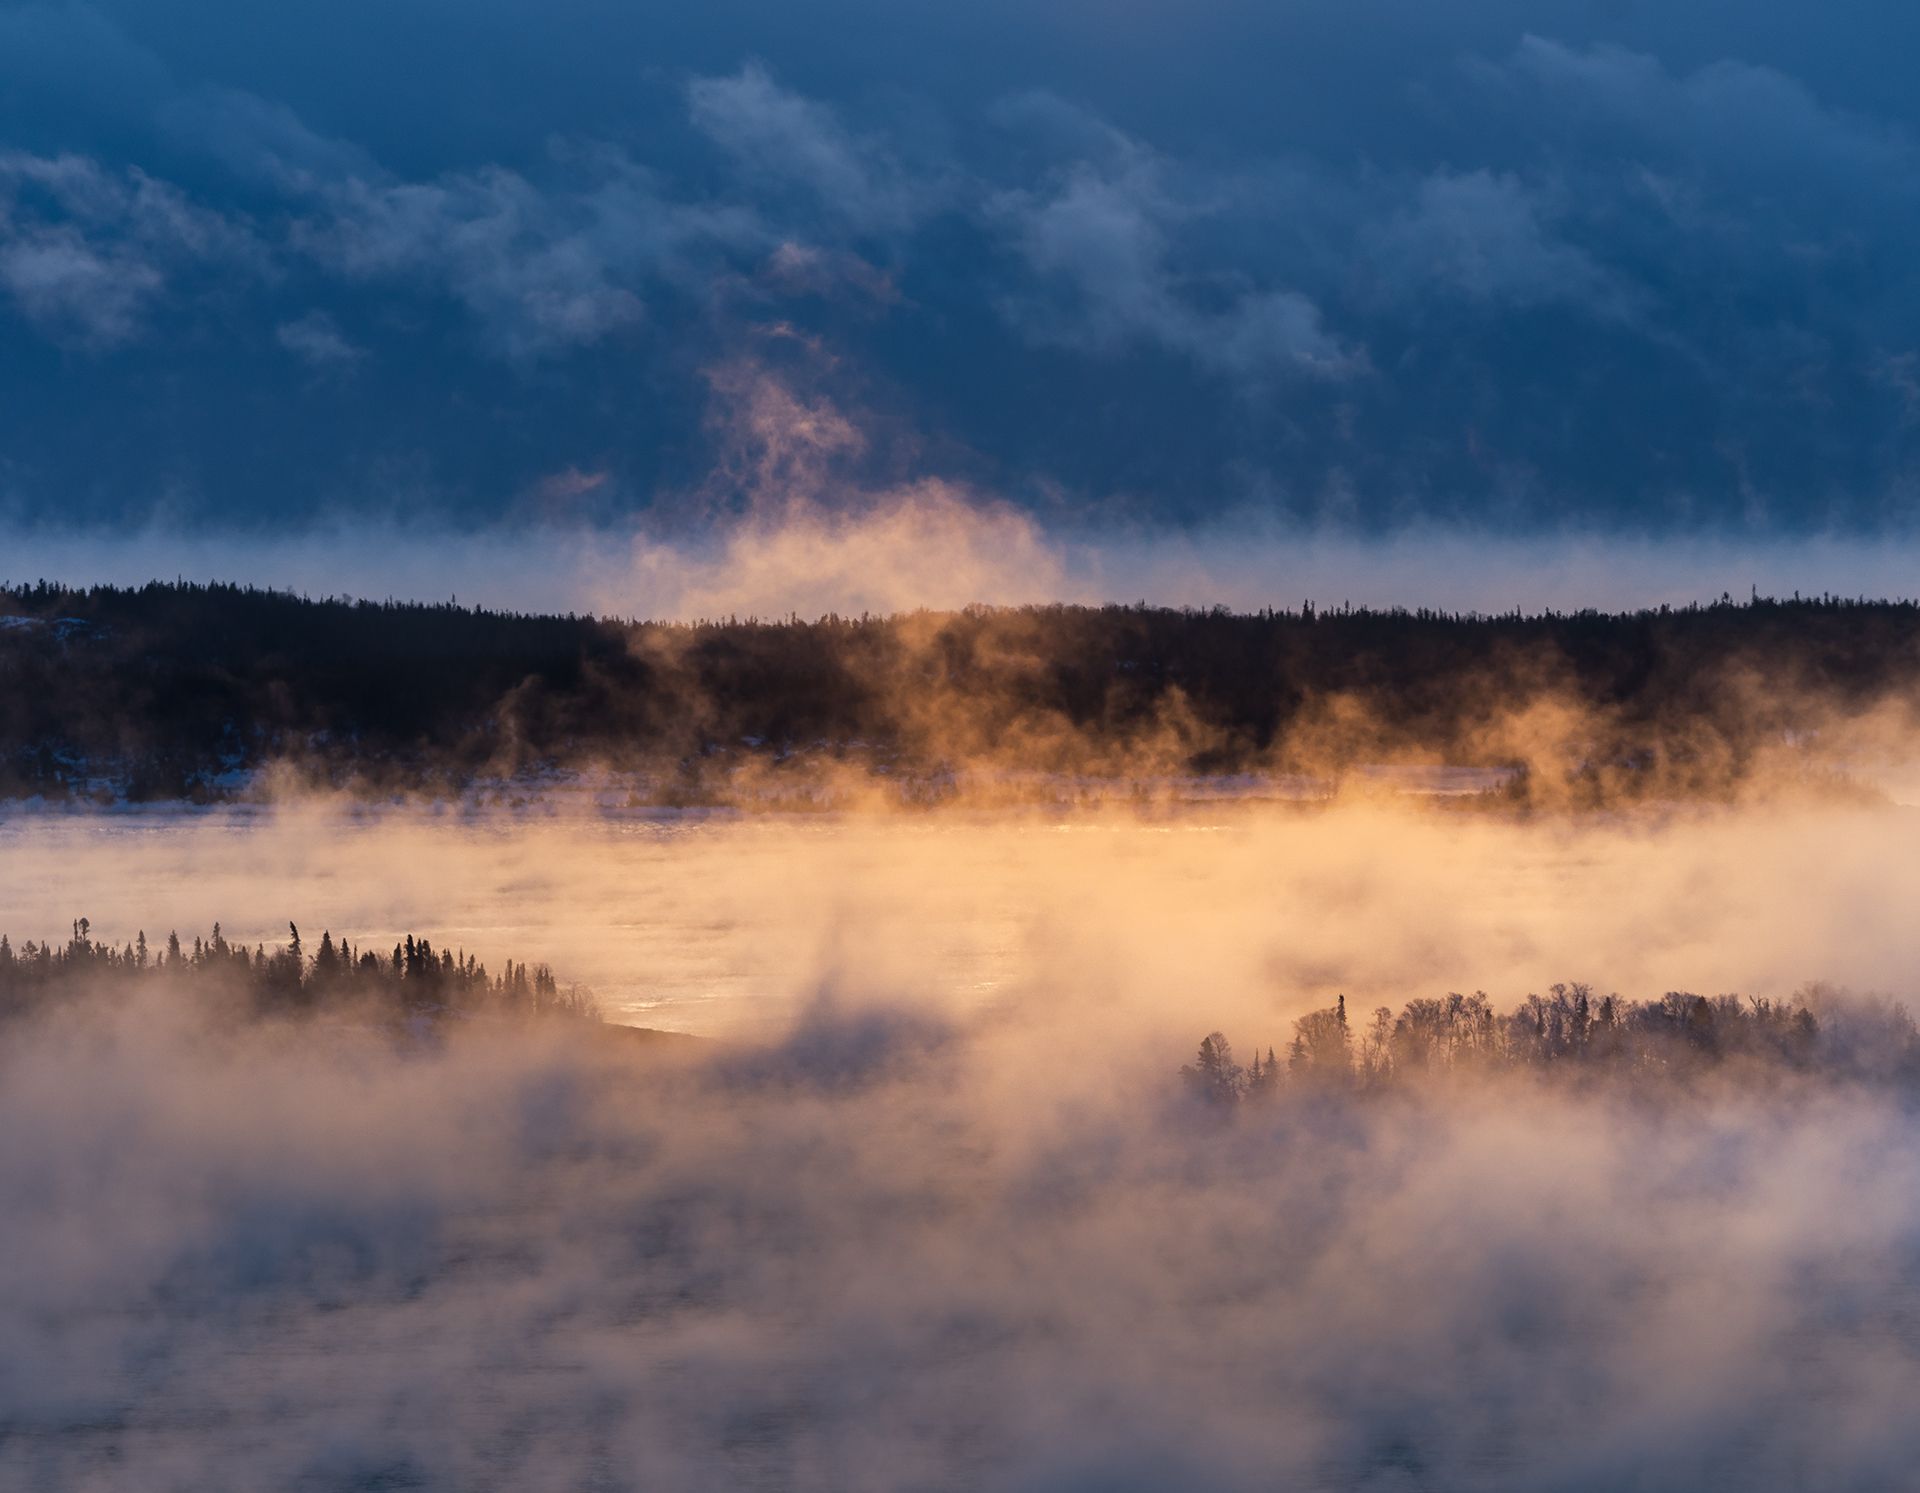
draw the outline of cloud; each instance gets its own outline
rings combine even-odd
[[[205,87],[173,94],[160,112],[161,126],[167,138],[203,152],[245,180],[285,191],[298,191],[326,181],[374,174],[379,169],[367,152],[351,143],[327,137],[313,130],[288,106],[240,89]]]
[[[610,478],[606,471],[584,470],[576,466],[569,466],[542,479],[538,486],[539,496],[551,502],[562,503],[585,496],[602,488]]]
[[[1181,174],[1171,162],[1113,132],[1082,129],[1102,158],[1077,160],[1058,170],[1046,186],[1001,192],[988,203],[988,214],[1039,280],[1038,289],[1013,291],[1002,304],[1018,328],[1038,340],[1104,354],[1142,345],[1177,354],[1214,373],[1249,379],[1296,376],[1342,379],[1364,369],[1364,355],[1327,331],[1316,303],[1294,288],[1250,288],[1241,273],[1181,270],[1176,257],[1180,230],[1208,216],[1213,209],[1182,194]]]
[[[760,63],[749,62],[731,76],[695,78],[687,87],[691,118],[698,129],[725,151],[753,178],[804,192],[820,218],[856,233],[895,234],[911,229],[940,205],[944,193],[938,177],[909,171],[880,140],[851,135],[831,108],[779,86]]]
[[[130,341],[138,334],[146,310],[164,283],[159,271],[129,252],[99,253],[75,228],[55,227],[9,233],[0,243],[0,281],[25,317],[57,340],[70,340],[86,348],[99,349]]]
[[[1556,237],[1543,221],[1536,195],[1514,176],[1482,170],[1465,173],[1439,173],[1422,180],[1409,203],[1372,234],[1372,258],[1390,292],[1415,300],[1437,291],[1485,306],[1525,307],[1563,301],[1607,317],[1624,315],[1634,296],[1585,251]]]
[[[1709,172],[1724,173],[1743,186],[1770,179],[1833,188],[1873,181],[1910,183],[1915,153],[1911,142],[1893,128],[1825,107],[1804,84],[1780,70],[1727,58],[1681,76],[1669,70],[1655,57],[1610,44],[1581,47],[1538,36],[1525,37],[1509,64],[1513,73],[1551,92],[1551,112],[1582,122],[1632,130],[1645,142],[1683,151],[1693,164]]]
[[[342,369],[350,366],[365,356],[365,350],[348,341],[330,314],[316,310],[276,327],[275,337],[280,346],[301,360],[318,369]]]
[[[698,371],[740,352],[758,321],[783,324],[860,367],[886,403],[1012,491],[1183,520],[1249,501],[1374,527],[1421,520],[1870,527],[1900,520],[1920,469],[1903,363],[1920,347],[1920,291],[1904,248],[1920,230],[1911,110],[1809,11],[1739,33],[1624,11],[1604,26],[1624,44],[1593,44],[1593,15],[1566,5],[1532,17],[1533,37],[1492,13],[1258,18],[1242,9],[1197,32],[1152,6],[1098,48],[1066,47],[1039,16],[897,14],[832,54],[820,37],[703,16],[663,45],[657,71],[613,82],[605,41],[568,21],[434,38],[414,15],[354,11],[379,56],[371,74],[291,19],[226,50],[196,23],[158,29],[114,5],[0,11],[0,124],[15,149],[0,194],[0,305],[59,346],[95,353],[137,344],[165,358],[179,405],[104,449],[85,435],[126,407],[126,358],[19,362],[8,478],[17,504],[143,512],[158,480],[201,516],[256,521],[266,445],[317,453],[276,488],[276,511],[308,518],[348,492],[372,506],[392,470],[480,524],[495,519],[581,451],[617,470],[628,502],[684,488],[702,460]],[[248,359],[310,313],[330,316],[367,355],[323,413],[297,356],[269,373]],[[455,84],[402,74],[412,56],[500,57],[529,54],[483,110]],[[216,435],[183,413],[218,404],[245,377],[259,419]],[[1278,95],[1235,61],[1263,46],[1302,70]],[[359,422],[356,442],[328,439],[336,418]]]
[[[418,182],[351,178],[322,186],[314,207],[296,221],[291,237],[294,247],[349,280],[411,280],[442,287],[474,317],[494,351],[511,358],[541,358],[589,346],[638,325],[645,315],[644,291],[663,282],[702,286],[717,265],[764,242],[762,232],[748,213],[670,202],[652,172],[613,149],[594,149],[563,160],[564,182],[546,187],[500,166]]]
[[[508,356],[536,357],[594,343],[641,320],[644,303],[625,283],[595,239],[596,220],[610,203],[556,201],[517,174],[498,168],[431,183],[375,183],[356,178],[326,190],[324,215],[311,216],[296,226],[295,243],[329,267],[354,280],[414,277],[443,286],[473,315],[494,347]],[[616,201],[626,196],[620,183],[611,187]]]
[[[179,190],[136,169],[114,171],[89,158],[72,155],[49,156],[0,151],[0,279],[23,315],[50,336],[98,351],[136,338],[171,275],[214,264],[246,272],[258,270],[262,261],[251,230],[242,223],[191,203]]]
[[[858,299],[877,307],[889,307],[902,299],[893,277],[857,255],[789,241],[779,244],[760,267],[758,282],[774,292],[787,297],[816,297],[828,299]]]

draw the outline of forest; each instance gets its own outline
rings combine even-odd
[[[259,1016],[288,1016],[342,1012],[395,1019],[473,1017],[601,1019],[593,993],[581,986],[561,986],[548,966],[506,961],[498,976],[466,951],[436,950],[428,939],[409,934],[387,954],[335,940],[328,930],[310,953],[296,925],[289,923],[289,941],[273,949],[228,941],[216,921],[209,936],[195,936],[189,946],[174,932],[159,946],[150,945],[144,931],[120,946],[93,938],[91,920],[80,918],[65,943],[25,941],[16,949],[7,934],[0,933],[0,1019],[29,1014],[92,995],[163,984]]]
[[[1787,757],[1814,770],[1844,757],[1852,724],[1889,712],[1909,726],[1920,687],[1920,607],[1910,602],[1761,598],[1631,613],[1458,614],[1347,608],[1238,612],[1066,606],[679,624],[498,612],[457,605],[314,599],[248,587],[181,583],[75,589],[43,582],[0,589],[0,796],[206,800],[227,795],[268,764],[333,788],[440,789],[566,767],[654,773],[664,800],[711,797],[745,766],[798,773],[826,762],[933,783],[961,768],[1085,774],[1342,771],[1358,764],[1407,760],[1516,769],[1521,796],[1725,795]]]
[[[1560,983],[1501,1014],[1483,992],[1409,1000],[1398,1014],[1382,1005],[1358,1028],[1349,1019],[1345,998],[1297,1019],[1284,1053],[1270,1045],[1242,1066],[1222,1032],[1210,1032],[1180,1076],[1188,1092],[1206,1105],[1224,1108],[1267,1100],[1285,1091],[1378,1090],[1455,1077],[1527,1072],[1560,1080],[1697,1080],[1712,1074],[1760,1082],[1795,1073],[1920,1085],[1920,1034],[1904,1005],[1882,997],[1856,996],[1816,984],[1787,999],[1668,992],[1656,1000],[1630,1001],[1580,983]]]

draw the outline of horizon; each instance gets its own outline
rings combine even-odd
[[[1372,539],[1330,530],[1201,527],[1098,532],[1051,531],[1022,513],[942,501],[834,512],[811,503],[690,534],[662,534],[636,522],[458,532],[372,516],[289,533],[0,527],[0,580],[131,587],[183,577],[321,596],[432,602],[452,596],[492,609],[685,621],[745,614],[775,617],[1063,603],[1257,611],[1354,606],[1476,612],[1631,611],[1760,594],[1906,598],[1920,593],[1920,540],[1815,534],[1757,542],[1732,536],[1575,533],[1519,536],[1430,525]]]
[[[1241,609],[1217,603],[1159,602],[1137,599],[968,602],[953,606],[917,606],[903,610],[848,612],[658,616],[616,612],[529,610],[446,597],[313,593],[291,587],[230,578],[155,577],[134,583],[110,580],[73,583],[44,576],[19,582],[0,574],[0,596],[18,601],[38,592],[77,597],[133,597],[148,591],[231,592],[306,605],[457,611],[468,615],[530,620],[567,620],[632,628],[777,628],[834,622],[889,623],[917,616],[950,617],[967,614],[1071,612],[1125,612],[1299,622],[1347,617],[1395,618],[1463,624],[1542,622],[1586,618],[1621,620],[1765,607],[1913,609],[1920,606],[1920,590],[1912,594],[1762,593],[1755,582],[1746,595],[1723,594],[1637,606],[1511,607],[1503,610],[1451,609],[1419,605],[1354,603],[1349,597],[1335,603],[1307,598],[1297,606],[1271,605]]]

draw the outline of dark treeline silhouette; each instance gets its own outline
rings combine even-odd
[[[1357,1027],[1348,1017],[1345,999],[1295,1020],[1292,1039],[1281,1052],[1270,1046],[1242,1066],[1223,1033],[1210,1033],[1180,1077],[1195,1096],[1217,1107],[1262,1100],[1288,1090],[1379,1089],[1454,1077],[1525,1071],[1563,1078],[1691,1078],[1714,1072],[1753,1076],[1789,1071],[1920,1084],[1920,1034],[1905,1007],[1883,998],[1854,997],[1816,985],[1787,1001],[1669,992],[1656,1001],[1631,1001],[1576,983],[1554,985],[1546,996],[1531,994],[1511,1012],[1497,1013],[1483,992],[1410,1000],[1398,1014],[1383,1006]]]
[[[216,922],[210,936],[186,944],[173,932],[157,947],[141,931],[133,941],[116,944],[94,939],[90,920],[81,918],[65,943],[27,941],[17,946],[0,933],[0,1017],[27,1014],[61,1002],[147,984],[185,986],[266,1016],[345,1011],[394,1017],[495,1016],[600,1018],[593,995],[580,986],[561,987],[548,967],[508,961],[497,976],[465,951],[436,950],[427,939],[408,935],[387,953],[357,947],[326,932],[310,951],[293,923],[286,944],[271,949],[227,941]]]
[[[1830,598],[1733,602],[1614,615],[1588,612],[1492,616],[1392,610],[1209,611],[1065,606],[677,625],[495,612],[458,606],[316,600],[231,584],[71,588],[43,583],[0,590],[0,795],[216,797],[244,770],[282,761],[325,781],[375,787],[437,787],[553,766],[600,766],[674,774],[692,791],[742,761],[782,764],[840,754],[907,773],[972,764],[1044,771],[1320,770],[1412,753],[1465,765],[1529,765],[1546,723],[1561,723],[1551,749],[1592,792],[1721,793],[1783,742],[1804,753],[1833,738],[1832,724],[1882,703],[1920,697],[1920,605]]]

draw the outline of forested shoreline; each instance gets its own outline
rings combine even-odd
[[[498,975],[465,950],[436,949],[428,939],[408,934],[387,953],[335,939],[328,930],[311,952],[293,923],[286,943],[273,947],[228,941],[216,921],[210,934],[183,942],[176,931],[152,945],[143,930],[120,944],[94,938],[90,919],[76,919],[66,942],[25,940],[17,946],[0,931],[0,1018],[28,1014],[92,996],[163,985],[240,1012],[264,1016],[299,1016],[338,1011],[394,1019],[475,1016],[600,1020],[600,1011],[592,992],[576,985],[562,986],[547,965],[506,960]]]
[[[1793,1073],[1920,1086],[1920,1032],[1905,1006],[1886,997],[1858,996],[1815,984],[1785,999],[1671,992],[1642,1002],[1597,993],[1587,984],[1562,982],[1502,1013],[1483,992],[1410,999],[1398,1013],[1381,1005],[1361,1022],[1350,1021],[1345,998],[1296,1019],[1285,1049],[1255,1047],[1250,1062],[1238,1062],[1228,1037],[1216,1030],[1201,1041],[1194,1061],[1179,1070],[1185,1089],[1203,1104],[1224,1109],[1265,1102],[1289,1092],[1380,1091],[1457,1078],[1479,1079],[1501,1074],[1530,1074],[1568,1082],[1611,1080],[1696,1081],[1715,1075],[1762,1082]]]
[[[793,775],[835,766],[938,787],[958,768],[1090,774],[1343,772],[1366,763],[1410,761],[1513,769],[1525,800],[1595,801],[1622,793],[1723,797],[1788,762],[1816,775],[1842,759],[1859,722],[1911,724],[1920,689],[1920,607],[1908,602],[1765,598],[1632,613],[1459,614],[1350,608],[1255,612],[1064,606],[672,624],[505,613],[455,605],[311,599],[231,584],[72,588],[45,583],[0,588],[0,797],[216,800],[270,764],[307,783],[373,791],[439,789],[569,767],[647,771],[664,801],[721,799],[744,772]]]

